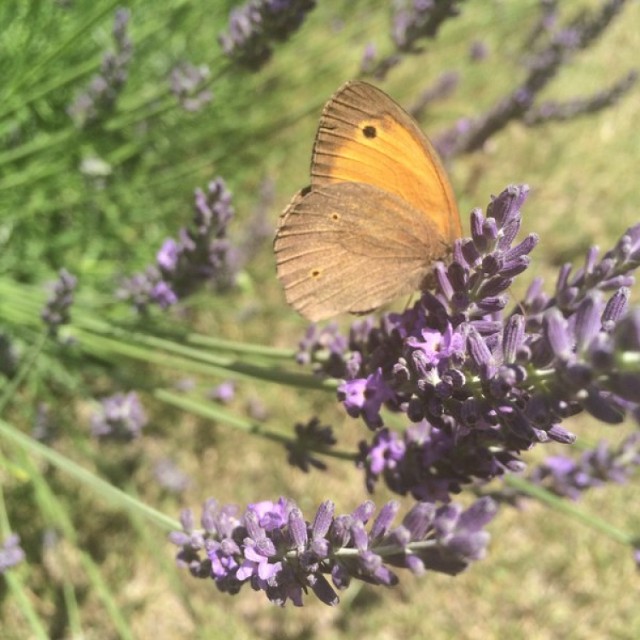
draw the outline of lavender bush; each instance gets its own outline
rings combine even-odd
[[[354,578],[389,586],[397,580],[388,565],[403,567],[419,573],[428,569],[455,574],[484,555],[489,534],[483,529],[496,513],[496,504],[484,497],[466,511],[451,500],[465,488],[476,489],[492,480],[527,468],[521,454],[547,441],[571,445],[576,437],[561,424],[566,418],[585,410],[606,423],[619,424],[627,411],[640,418],[640,309],[628,311],[629,287],[633,282],[632,272],[640,265],[640,224],[629,229],[615,246],[598,260],[598,249],[589,250],[584,266],[572,274],[570,264],[561,268],[553,296],[542,293],[541,280],[534,280],[524,299],[508,310],[508,290],[529,265],[538,237],[533,233],[516,243],[528,186],[510,186],[490,202],[485,215],[478,208],[471,213],[471,237],[456,242],[451,263],[434,267],[435,287],[404,313],[385,314],[379,324],[359,321],[345,338],[331,324],[325,331],[309,330],[302,343],[299,362],[316,365],[316,372],[344,378],[337,395],[350,417],[361,419],[374,434],[370,442],[362,441],[357,462],[364,471],[369,492],[381,478],[390,490],[419,501],[405,517],[401,529],[390,529],[391,515],[398,510],[394,502],[384,506],[369,532],[364,527],[374,506],[365,503],[352,515],[333,518],[333,506],[326,502],[310,522],[288,500],[249,506],[242,516],[229,506],[205,505],[201,529],[195,529],[192,513],[183,514],[183,531],[171,537],[182,548],[177,558],[194,576],[212,578],[220,590],[236,594],[246,582],[263,591],[273,603],[302,605],[302,593],[310,590],[326,604],[336,604],[337,596],[325,577],[330,574],[334,588],[342,589]],[[569,487],[596,475],[595,464],[601,468],[601,480],[625,478],[624,470],[637,465],[637,454],[616,471],[614,463],[621,456],[599,452],[572,466],[554,457],[528,479],[541,485],[551,474],[572,498]],[[323,467],[307,453],[333,444],[331,432],[314,421],[297,429],[298,448],[289,447],[291,465]],[[401,430],[391,428],[383,410],[402,415],[407,426]],[[305,437],[316,442],[303,448]],[[634,438],[622,451],[633,450]]]
[[[588,446],[593,433],[565,419],[584,411],[611,425],[638,414],[640,312],[631,303],[640,232],[634,225],[608,253],[590,250],[581,268],[561,267],[555,288],[535,279],[521,300],[512,300],[539,240],[535,235],[517,239],[526,187],[511,187],[471,217],[471,237],[458,243],[451,263],[436,266],[433,286],[406,312],[356,320],[345,333],[335,325],[309,327],[296,358],[291,348],[251,344],[247,339],[292,344],[297,338],[273,294],[272,261],[261,249],[294,178],[288,171],[303,140],[296,126],[342,82],[357,74],[357,53],[379,25],[379,10],[391,15],[390,56],[369,45],[363,72],[379,77],[395,71],[416,88],[411,111],[419,118],[436,100],[447,99],[457,120],[436,142],[448,159],[480,149],[511,121],[530,127],[602,111],[633,91],[637,79],[625,56],[633,21],[616,20],[631,2],[600,0],[578,14],[571,3],[542,0],[537,18],[532,5],[485,5],[446,0],[409,0],[392,4],[251,0],[227,15],[211,2],[165,3],[114,10],[112,3],[0,2],[1,48],[7,58],[0,109],[0,366],[0,431],[3,467],[0,509],[1,637],[80,636],[87,627],[102,637],[150,635],[143,621],[180,623],[211,598],[211,590],[186,589],[169,609],[155,596],[159,588],[171,598],[176,579],[149,524],[172,534],[180,567],[231,595],[248,585],[278,605],[306,603],[306,593],[329,605],[353,582],[392,587],[406,572],[457,575],[488,554],[490,536],[500,544],[504,533],[494,521],[499,505],[535,498],[561,512],[594,487],[625,483],[638,467],[637,433],[616,430],[617,441]],[[633,209],[632,154],[618,153],[622,137],[633,152],[636,132],[621,109],[620,126],[584,127],[567,150],[581,161],[572,170],[581,197],[592,189],[601,198],[593,210],[576,198],[581,215],[622,216]],[[543,100],[542,90],[608,30],[611,76],[566,100]],[[412,584],[416,628],[438,637],[430,612],[461,600],[430,589],[434,579]],[[386,606],[346,607],[350,636],[383,620],[391,637],[400,633]],[[567,610],[605,606],[606,581],[587,576],[576,597],[558,581]],[[633,532],[610,533],[626,504],[578,519],[640,554]],[[521,610],[491,586],[482,601],[495,612],[473,622],[499,625]],[[220,616],[195,616],[175,635],[221,635]],[[492,79],[506,50],[518,65],[499,95]],[[634,635],[623,615],[609,616],[623,629],[602,631],[594,614],[587,636]],[[338,475],[350,463],[352,476],[333,493],[329,483],[304,484],[324,471]],[[255,483],[246,509],[222,504],[222,493],[235,494],[246,481]],[[195,198],[195,216],[185,225],[180,216],[184,194],[216,176]],[[116,301],[111,283],[155,253],[152,266],[127,281]],[[179,522],[169,516],[207,492],[219,493],[198,515],[186,509]],[[546,443],[554,443],[553,454],[532,467],[527,452]],[[312,416],[322,405],[323,392],[345,421]],[[467,43],[451,36],[467,15],[475,21]],[[462,202],[473,193],[464,169],[455,175]],[[266,477],[272,452],[255,443],[262,438],[286,470]],[[39,284],[66,264],[47,301]],[[257,613],[236,635],[264,635]],[[185,313],[151,313],[178,305],[200,290]],[[482,95],[464,94],[471,71],[483,86]],[[290,635],[309,635],[302,616],[291,622]],[[461,68],[447,69],[447,47],[456,47]],[[543,187],[565,189],[549,166]],[[593,148],[593,130],[619,146]],[[596,171],[611,182],[584,186]],[[549,571],[548,555],[535,550],[543,572]],[[528,589],[526,605],[544,617]],[[435,58],[437,41],[444,40],[445,58]],[[562,77],[588,88],[581,75]],[[315,392],[312,408],[300,391]],[[616,574],[619,595],[627,588]]]

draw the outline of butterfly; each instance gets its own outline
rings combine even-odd
[[[315,140],[311,164],[311,184],[297,193],[281,215],[274,242],[278,278],[283,284],[287,302],[310,321],[319,321],[344,312],[363,314],[422,287],[430,276],[434,262],[446,258],[451,252],[454,241],[462,235],[461,224],[452,188],[437,153],[414,119],[383,91],[365,82],[351,81],[342,86],[324,107]]]

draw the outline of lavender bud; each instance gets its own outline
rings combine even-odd
[[[505,263],[527,255],[536,247],[539,241],[539,237],[536,233],[531,233],[519,244],[505,252],[503,256]]]
[[[493,198],[487,209],[487,216],[495,218],[499,227],[505,227],[511,222],[519,216],[520,209],[528,195],[529,189],[528,185],[509,185],[499,196]]]
[[[572,337],[569,331],[567,321],[559,310],[554,308],[547,311],[544,317],[543,328],[545,336],[549,345],[553,351],[556,357],[562,360],[567,360],[571,357],[573,350],[573,342]]]
[[[487,314],[494,313],[503,310],[507,303],[507,298],[504,296],[489,296],[476,302],[478,308]]]
[[[481,209],[477,208],[472,210],[470,217],[471,223],[471,230],[472,238],[476,245],[479,251],[483,251],[487,248],[486,243],[486,239],[484,235],[484,217]]]
[[[453,294],[453,287],[450,280],[447,275],[447,271],[442,263],[438,263],[435,267],[433,271],[440,290],[446,298],[450,300]]]
[[[496,365],[492,355],[485,342],[478,332],[472,329],[467,336],[467,346],[469,355],[475,366],[483,378],[487,379],[491,377],[495,371]]]
[[[428,530],[433,524],[436,513],[436,507],[432,503],[426,502],[417,502],[403,519],[402,524],[410,533],[412,540],[422,540],[425,536]]]
[[[478,249],[478,245],[472,241],[464,241],[460,243],[462,256],[467,267],[472,266],[476,266],[481,258],[481,254]]]
[[[331,501],[327,500],[320,505],[316,513],[311,529],[312,537],[315,539],[320,538],[324,538],[328,532],[331,526],[335,509],[335,504]]]
[[[298,508],[293,508],[289,514],[289,520],[288,525],[290,534],[293,542],[299,552],[303,551],[306,546],[308,540],[307,531],[307,527],[301,512]]]
[[[579,352],[585,349],[600,330],[601,322],[601,314],[603,302],[602,295],[599,291],[592,291],[581,302],[578,306],[575,316],[575,325],[576,347]]]
[[[485,281],[481,286],[478,292],[478,296],[481,298],[486,298],[495,297],[510,287],[513,281],[509,278],[499,277],[494,277]]]
[[[572,266],[570,263],[566,263],[562,265],[559,271],[556,283],[556,292],[558,293],[563,290],[567,288],[568,284],[568,278],[572,268]]]
[[[50,284],[51,294],[41,314],[42,319],[48,327],[51,335],[55,335],[61,325],[68,323],[70,320],[70,308],[73,303],[74,293],[78,280],[65,269],[60,269],[58,280]]]
[[[458,262],[453,262],[448,268],[447,274],[452,287],[456,292],[465,290],[467,283],[467,274],[464,268]]]
[[[16,534],[10,534],[5,538],[0,546],[0,575],[6,573],[6,571],[24,561],[26,556],[24,551],[20,545],[20,537]]]
[[[605,371],[612,368],[615,362],[614,351],[614,345],[609,336],[602,334],[598,334],[591,343],[588,350],[588,358],[592,366],[597,370]]]
[[[611,332],[617,323],[624,314],[627,308],[630,295],[630,289],[626,287],[622,287],[614,293],[608,301],[602,314],[602,329],[607,332]]]
[[[503,227],[501,232],[501,236],[498,241],[497,245],[497,249],[503,251],[507,251],[511,246],[520,229],[521,223],[521,219],[516,218]]]
[[[490,217],[485,219],[483,223],[483,236],[488,246],[493,246],[494,242],[497,240],[499,235],[498,230],[498,226],[494,218]]]
[[[524,338],[525,320],[524,315],[516,314],[510,317],[505,324],[502,343],[503,357],[505,363],[512,363],[516,361],[516,355],[523,343]]]
[[[530,264],[530,258],[527,256],[521,256],[504,263],[501,272],[502,276],[506,278],[513,278],[527,269]]]
[[[386,535],[400,507],[399,501],[389,501],[382,507],[372,526],[370,535],[372,540],[377,540]]]

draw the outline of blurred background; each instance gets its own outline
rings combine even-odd
[[[341,450],[353,451],[365,434],[362,424],[345,417],[331,390],[295,388],[217,366],[200,369],[160,357],[160,338],[195,346],[194,335],[280,349],[295,373],[293,355],[307,325],[286,303],[275,273],[272,237],[279,214],[294,193],[308,183],[311,149],[322,106],[346,79],[366,78],[416,114],[422,128],[445,155],[466,233],[469,212],[512,183],[529,183],[532,192],[524,208],[524,230],[541,236],[531,267],[513,288],[517,298],[536,274],[545,277],[549,292],[559,264],[580,263],[591,244],[608,250],[629,226],[639,222],[640,99],[632,73],[640,50],[640,6],[637,2],[473,0],[437,3],[459,9],[428,36],[412,39],[410,14],[420,2],[384,3],[368,0],[320,2],[265,52],[247,60],[237,55],[241,20],[233,2],[65,0],[44,3],[4,0],[0,6],[0,327],[3,352],[2,420],[173,520],[184,506],[196,509],[208,497],[241,504],[287,495],[311,513],[327,497],[345,514],[367,498],[361,473],[345,460],[327,460],[329,470],[305,473],[287,464],[283,447],[158,395],[159,388],[185,394],[286,435],[314,416],[334,428]],[[267,638],[453,638],[636,638],[640,633],[636,570],[628,550],[577,522],[530,502],[521,510],[504,508],[491,526],[490,555],[459,577],[403,575],[395,590],[353,584],[333,609],[309,597],[303,609],[275,607],[249,589],[232,598],[176,569],[166,530],[139,508],[126,510],[57,465],[8,439],[0,441],[3,492],[2,535],[18,531],[26,560],[7,573],[1,588],[0,635],[4,638],[46,637]],[[221,177],[235,211],[222,235],[234,250],[228,274],[214,282],[180,282],[179,304],[160,305],[152,269],[162,246],[193,225],[195,189],[219,195],[208,184]],[[580,505],[627,531],[640,530],[632,486],[608,486],[588,494]],[[69,328],[47,333],[39,313],[61,268],[78,278]],[[124,441],[99,437],[112,409],[103,399],[134,391],[136,399],[123,395],[137,432]],[[602,438],[617,442],[635,426],[603,427],[581,416],[569,425],[586,447]],[[552,446],[531,453],[532,462],[552,452]],[[373,498],[380,505],[390,496],[381,489]]]

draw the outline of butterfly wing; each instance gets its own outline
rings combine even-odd
[[[324,108],[315,142],[312,160],[312,189],[337,182],[359,182],[380,188],[403,199],[417,211],[419,217],[426,217],[435,224],[441,235],[451,242],[461,236],[462,231],[454,194],[445,171],[436,152],[413,118],[399,105],[383,92],[365,82],[353,81],[341,87]]]
[[[299,192],[282,215],[274,245],[278,276],[284,286],[287,301],[301,314],[312,321],[318,321],[343,312],[365,313],[401,295],[416,291],[429,270],[433,261],[446,255],[449,245],[433,221],[421,215],[402,198],[378,187],[360,183],[345,182],[326,185]]]

